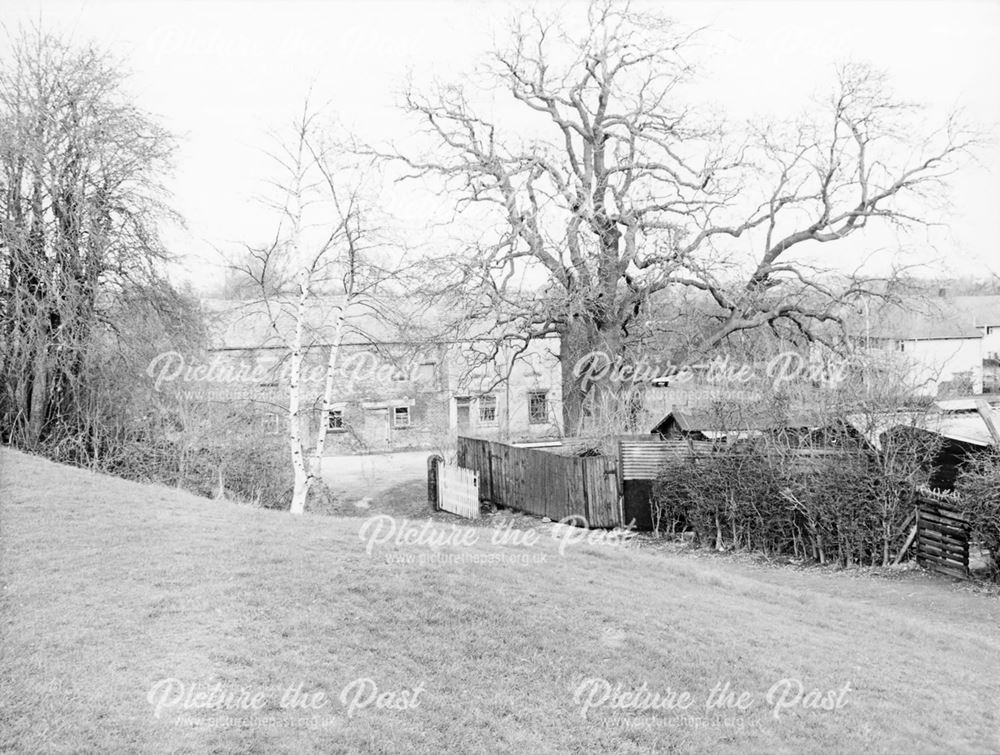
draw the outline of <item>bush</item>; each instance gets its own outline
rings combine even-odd
[[[971,458],[961,469],[956,484],[956,490],[960,495],[956,504],[968,517],[973,534],[980,539],[990,556],[992,575],[994,579],[1000,578],[1000,451],[995,451]]]
[[[653,487],[652,514],[656,532],[672,534],[686,530],[692,532],[697,543],[720,549],[747,549],[811,559],[822,563],[886,565],[901,543],[901,526],[910,509],[915,489],[926,476],[918,467],[922,456],[884,447],[881,454],[863,451],[858,447],[825,448],[822,453],[811,453],[761,439],[754,443],[721,445],[709,452],[671,460],[662,470]]]

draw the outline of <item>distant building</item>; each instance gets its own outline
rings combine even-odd
[[[651,433],[665,440],[683,439],[693,444],[726,442],[730,443],[768,435],[788,446],[837,446],[847,438],[861,439],[861,435],[848,423],[834,420],[806,410],[797,410],[779,414],[745,406],[737,411],[722,412],[717,410],[675,407],[651,429]]]
[[[952,298],[954,305],[964,318],[980,331],[982,335],[983,373],[983,391],[989,393],[1000,393],[1000,295],[984,295],[980,296],[957,296]]]
[[[329,416],[321,417],[327,365],[333,341],[331,333],[339,302],[332,299],[314,303],[308,310],[306,327],[309,337],[303,352],[302,387],[303,414],[314,431],[322,421],[327,429],[327,453],[361,453],[391,450],[440,448],[460,434],[518,440],[560,436],[562,430],[561,381],[558,338],[533,339],[523,351],[500,347],[486,334],[475,337],[435,338],[400,313],[384,318],[368,308],[349,317],[338,354]],[[288,350],[281,339],[291,334],[295,324],[290,311],[268,314],[263,305],[214,300],[202,304],[211,317],[213,338],[208,358],[219,366],[215,374],[241,370],[253,377],[249,399],[257,405],[262,432],[284,434],[287,421],[289,366]]]
[[[874,354],[881,352],[886,366],[895,368],[914,392],[925,395],[939,396],[979,394],[983,392],[984,338],[987,327],[975,324],[974,316],[951,299],[941,298],[928,302],[918,302],[909,307],[901,306],[871,307],[864,318],[852,322],[852,337],[856,344]]]

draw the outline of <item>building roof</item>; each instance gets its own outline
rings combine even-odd
[[[984,326],[1000,326],[1000,295],[964,296],[914,298],[900,303],[880,306],[871,305],[866,315],[862,312],[854,318],[854,330],[856,334],[879,339],[912,340],[967,339],[981,338]]]
[[[201,302],[202,309],[209,321],[212,347],[218,349],[266,349],[283,346],[283,339],[290,339],[294,332],[297,301],[291,298],[280,298],[270,302],[206,299]],[[403,313],[398,302],[383,302],[370,297],[363,305],[355,305],[343,334],[343,344],[348,345],[361,345],[418,340],[419,318],[413,313]],[[338,313],[344,302],[344,296],[312,299],[306,308],[304,325],[306,345],[329,344],[333,340]]]
[[[881,448],[881,438],[887,431],[901,427],[912,427],[931,432],[952,440],[984,447],[995,444],[984,419],[977,411],[936,411],[928,412],[909,411],[885,412],[872,415],[860,414],[847,415],[844,420],[875,448]],[[784,417],[756,412],[744,413],[725,418],[710,410],[695,410],[674,408],[652,430],[653,434],[665,432],[674,422],[683,431],[689,433],[697,432],[712,438],[733,433],[757,433],[782,429],[802,429],[815,430],[830,425],[830,420],[804,410],[790,413]],[[1000,410],[991,409],[995,426],[1000,427]]]
[[[930,413],[912,412],[888,412],[875,416],[857,414],[848,416],[847,421],[876,448],[881,448],[881,439],[885,432],[900,427],[912,427],[934,433],[949,439],[983,447],[987,447],[994,444],[993,440],[985,421],[978,412],[935,411]],[[992,415],[995,426],[1000,427],[1000,412],[992,408]]]
[[[978,327],[983,326],[1000,326],[1000,295],[970,295],[966,296],[955,296],[950,299],[958,312],[970,323]]]
[[[385,295],[376,296],[366,295],[363,300],[356,301],[344,325],[343,346],[398,346],[420,348],[430,345],[461,344],[473,341],[496,342],[503,334],[496,324],[483,317],[475,320],[448,319],[453,313],[443,312],[440,305],[426,305],[417,298]],[[203,299],[201,305],[209,324],[211,348],[222,350],[267,349],[280,348],[294,333],[298,301],[292,297],[281,297],[269,302],[220,299]],[[333,341],[338,314],[345,301],[343,295],[310,299],[306,308],[304,326],[306,346],[330,345]],[[547,334],[533,340],[554,340],[555,334]]]
[[[867,316],[859,326],[865,329],[859,334],[879,339],[906,340],[980,339],[983,333],[973,324],[971,319],[950,300],[944,298],[922,301],[913,301],[870,308]]]
[[[708,435],[736,432],[787,429],[816,429],[825,425],[816,415],[803,411],[794,411],[783,417],[770,412],[743,411],[726,416],[719,412],[708,409],[680,409],[676,407],[651,429],[654,433],[666,431],[673,422],[684,432],[698,432]]]

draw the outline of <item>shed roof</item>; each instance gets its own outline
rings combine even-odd
[[[676,407],[655,425],[651,432],[665,432],[673,422],[684,432],[700,432],[704,434],[785,429],[815,429],[823,426],[824,422],[818,418],[815,414],[800,410],[791,412],[784,416],[778,416],[772,412],[752,411],[743,411],[729,415],[708,409],[682,409]]]
[[[881,448],[881,438],[884,433],[895,428],[904,427],[913,427],[937,434],[945,438],[982,447],[994,445],[993,439],[983,418],[978,412],[962,412],[939,411],[930,413],[908,412],[889,412],[876,416],[872,416],[857,414],[848,416],[846,420],[876,448]],[[994,424],[1000,428],[1000,412],[994,409],[992,413]]]

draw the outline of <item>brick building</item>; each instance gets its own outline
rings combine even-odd
[[[433,449],[447,445],[458,433],[509,440],[554,437],[561,434],[561,393],[558,337],[533,340],[524,349],[501,346],[480,328],[482,335],[434,336],[413,317],[374,311],[370,307],[351,313],[346,321],[334,375],[332,409],[328,417],[320,416],[339,300],[331,299],[315,303],[308,311],[302,370],[302,412],[314,430],[321,421],[327,426],[327,449],[330,454],[410,449]],[[257,410],[260,432],[284,434],[287,412],[290,369],[289,351],[283,341],[295,327],[290,311],[237,302],[214,300],[204,302],[213,333],[209,357],[217,375],[242,375]]]

